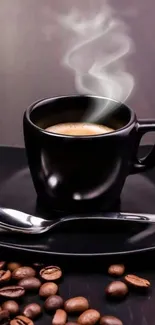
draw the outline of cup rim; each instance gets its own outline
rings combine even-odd
[[[108,97],[103,96],[89,95],[84,95],[76,94],[74,95],[65,95],[49,97],[41,99],[38,100],[34,102],[25,110],[25,114],[24,115],[29,123],[30,123],[32,127],[34,127],[37,131],[49,136],[52,136],[60,138],[77,139],[81,139],[85,138],[86,139],[95,138],[99,138],[108,136],[112,136],[116,134],[118,135],[122,133],[122,132],[130,127],[133,123],[136,116],[135,112],[128,106],[127,105]],[[54,100],[68,98],[78,98],[80,97],[86,97],[90,98],[103,99],[110,100],[121,105],[125,105],[128,110],[129,110],[130,114],[130,120],[126,125],[119,129],[112,132],[102,134],[88,135],[77,135],[79,136],[73,135],[69,135],[51,132],[48,131],[38,126],[34,123],[32,121],[30,118],[30,115],[33,110],[37,108],[39,104],[42,105],[42,104],[50,102]]]

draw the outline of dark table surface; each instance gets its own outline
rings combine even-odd
[[[87,19],[101,13],[102,19],[106,13],[103,0],[56,0],[22,0],[0,0],[0,7],[0,99],[1,103],[0,108],[0,143],[12,145],[23,145],[22,126],[22,120],[23,112],[30,103],[40,98],[57,95],[76,93],[74,69],[70,69],[61,64],[62,59],[69,48],[75,44],[76,38],[76,33],[71,28],[71,22],[66,29],[60,25],[57,20],[58,14],[66,15],[70,13],[75,13],[75,7],[80,16],[73,16],[74,22],[78,19]],[[139,117],[155,117],[154,77],[155,63],[155,57],[154,34],[155,26],[154,13],[155,5],[153,0],[144,1],[136,0],[125,1],[121,0],[111,0],[109,3],[111,7],[117,11],[117,17],[122,20],[128,25],[129,29],[128,33],[132,39],[134,44],[134,48],[131,54],[125,57],[126,70],[131,73],[134,77],[135,84],[133,92],[127,101],[135,110]],[[98,51],[102,42],[98,41],[93,48]],[[93,50],[89,51],[89,60],[93,55]],[[104,45],[100,52],[104,52]]]

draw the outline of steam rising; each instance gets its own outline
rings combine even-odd
[[[128,34],[127,27],[124,22],[117,18],[113,9],[106,3],[98,13],[93,14],[87,13],[83,13],[74,7],[68,15],[58,15],[58,21],[62,27],[70,30],[73,34],[74,44],[72,43],[63,60],[63,64],[73,70],[75,74],[75,83],[77,91],[81,94],[88,94],[102,96],[114,99],[118,101],[125,102],[131,93],[134,85],[134,78],[130,73],[126,71],[125,64],[125,57],[130,54],[133,47],[132,41]],[[108,99],[104,107],[98,106],[95,112],[88,112],[88,115],[84,118],[89,122],[96,122],[100,117],[105,118],[112,110],[116,109],[116,105],[110,101]]]

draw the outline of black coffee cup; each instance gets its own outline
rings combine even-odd
[[[63,210],[67,212],[99,210],[102,205],[102,210],[110,210],[120,197],[121,192],[126,178],[129,174],[141,172],[155,165],[155,146],[148,155],[139,161],[137,156],[140,140],[145,133],[151,131],[155,131],[155,121],[151,120],[138,120],[133,110],[122,104],[107,98],[76,95],[78,96],[67,96],[45,99],[37,102],[27,109],[24,115],[24,132],[25,144],[28,160],[30,170],[39,201],[53,209]],[[95,122],[98,124],[105,124],[116,131],[106,134],[83,136],[74,136],[51,133],[44,130],[48,127],[59,123],[78,122],[84,121],[87,112],[95,113],[98,108],[102,108],[109,103],[111,108],[107,117],[100,116]]]

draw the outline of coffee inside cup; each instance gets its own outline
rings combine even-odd
[[[65,135],[81,136],[105,134],[105,133],[109,133],[114,131],[115,130],[105,125],[103,125],[92,123],[84,123],[80,122],[78,123],[62,123],[50,126],[48,128],[44,129],[49,132],[54,133]]]

